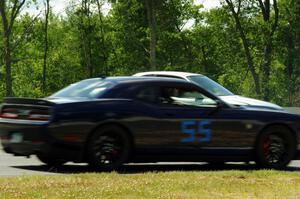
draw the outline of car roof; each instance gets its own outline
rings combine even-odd
[[[197,88],[201,90],[209,96],[212,96],[212,98],[216,98],[219,99],[219,98],[193,83],[187,81],[183,79],[179,79],[170,77],[155,77],[149,76],[151,77],[140,76],[142,77],[136,76],[117,76],[113,77],[105,77],[93,78],[82,80],[85,81],[92,81],[96,80],[106,82],[110,82],[116,85],[110,89],[118,89],[126,87],[130,85],[139,85],[137,86],[146,85],[150,85],[169,86],[188,86],[191,88]]]
[[[83,81],[96,80],[108,81],[113,82],[118,84],[123,83],[134,83],[151,82],[166,82],[189,83],[184,80],[172,78],[164,77],[154,77],[136,76],[114,76],[112,77],[106,77],[92,78],[83,80]]]
[[[134,74],[133,76],[140,76],[138,77],[142,76],[157,75],[162,75],[178,77],[185,78],[189,76],[194,76],[198,75],[202,76],[201,74],[185,72],[175,71],[152,71],[148,72],[143,72]]]

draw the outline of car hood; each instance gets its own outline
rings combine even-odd
[[[223,101],[229,104],[241,106],[251,106],[259,108],[263,108],[279,110],[283,110],[283,108],[275,104],[268,102],[251,98],[249,98],[237,95],[233,95],[229,96],[219,96]]]

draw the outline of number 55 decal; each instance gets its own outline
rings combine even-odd
[[[211,129],[205,127],[205,125],[211,124],[210,123],[210,121],[183,121],[181,124],[181,131],[184,133],[189,135],[189,137],[182,139],[181,142],[207,142],[211,141]]]

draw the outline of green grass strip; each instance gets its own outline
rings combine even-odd
[[[155,198],[176,198],[180,199],[189,198],[284,198],[300,198],[300,174],[296,172],[287,172],[262,170],[260,171],[237,171],[183,172],[151,172],[139,174],[98,173],[78,174],[50,176],[28,176],[4,178],[0,178],[0,198],[83,198]]]

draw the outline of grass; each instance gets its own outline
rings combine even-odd
[[[151,172],[139,174],[98,173],[78,174],[50,176],[27,176],[8,178],[0,178],[0,198],[85,198],[178,198],[182,199],[189,198],[284,198],[300,198],[300,174],[293,172],[271,171],[266,170],[256,171],[211,171],[187,172],[183,171],[175,172]]]

